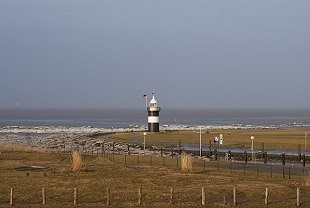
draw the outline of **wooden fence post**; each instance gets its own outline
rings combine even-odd
[[[73,203],[75,207],[78,203],[78,189],[76,188],[74,188],[74,200]]]
[[[138,192],[138,204],[141,205],[142,201],[142,189],[143,188],[139,187]]]
[[[46,205],[46,201],[45,188],[42,188],[42,205]]]
[[[10,193],[10,206],[13,206],[13,200],[14,188],[11,188]]]
[[[297,187],[297,207],[301,206],[300,205],[300,189],[301,188]]]
[[[233,204],[235,207],[237,203],[236,192],[236,187],[233,187]]]
[[[110,188],[107,188],[107,200],[106,204],[109,205],[111,204],[111,199],[110,196],[111,198],[110,193]]]
[[[173,187],[171,187],[170,192],[170,204],[173,204],[173,195],[174,191]]]
[[[265,205],[268,205],[268,197],[269,193],[268,192],[268,188],[266,186],[265,195]]]
[[[201,201],[202,205],[204,205],[206,204],[206,197],[205,188],[202,188],[202,203]]]

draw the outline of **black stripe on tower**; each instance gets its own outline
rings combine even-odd
[[[148,131],[151,132],[159,132],[159,123],[148,123]]]
[[[148,116],[159,116],[159,111],[148,111]]]

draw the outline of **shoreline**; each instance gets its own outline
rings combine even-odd
[[[147,130],[142,126],[135,128],[117,128],[113,129],[101,128],[94,128],[90,126],[77,127],[49,126],[8,126],[0,128],[0,145],[17,145],[29,147],[36,149],[43,149],[49,151],[53,150],[64,151],[83,147],[83,151],[96,151],[105,143],[112,143],[111,135],[115,133],[145,132]],[[229,126],[201,126],[201,128],[203,131],[212,130],[255,130],[292,129],[302,129],[306,127],[282,128],[267,126],[243,126],[231,125]],[[161,132],[178,131],[200,131],[200,126],[195,126],[174,125],[172,126],[161,126]],[[119,151],[123,152],[128,150],[128,142],[122,141],[118,141],[114,143],[118,146]],[[140,144],[135,144],[130,147],[132,152],[144,153]],[[150,150],[147,154],[153,154]],[[96,138],[96,134],[101,136]]]
[[[114,133],[137,132],[144,132],[148,130],[144,126],[121,128],[101,128],[89,126],[74,127],[74,126],[70,127],[62,126],[44,126],[6,126],[0,128],[0,134],[84,134],[107,133]],[[271,125],[267,126],[259,125],[250,125],[236,124],[234,125],[203,125],[199,126],[177,125],[170,125],[160,126],[160,131],[196,131],[201,129],[206,130],[220,130],[239,129],[243,130],[252,129],[284,129],[309,128],[310,125],[299,125],[297,124],[293,126],[281,126]]]

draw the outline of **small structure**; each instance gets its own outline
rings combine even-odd
[[[148,115],[148,131],[151,132],[159,132],[159,117],[160,107],[158,107],[157,102],[155,98],[154,93],[151,94],[153,95],[152,99],[149,104],[149,107],[147,107]]]

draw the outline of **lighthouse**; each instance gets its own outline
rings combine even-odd
[[[159,117],[160,107],[157,106],[157,102],[155,98],[154,93],[152,99],[149,104],[149,107],[147,107],[148,115],[148,131],[151,132],[159,132]]]

